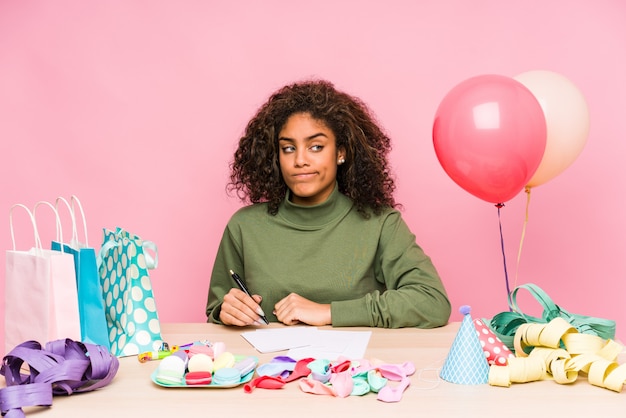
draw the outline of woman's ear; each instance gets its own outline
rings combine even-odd
[[[338,151],[337,160],[337,164],[340,165],[344,163],[345,163],[345,149],[341,149]]]

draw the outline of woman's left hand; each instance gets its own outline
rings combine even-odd
[[[306,299],[295,293],[291,293],[276,304],[274,313],[279,321],[287,325],[295,325],[300,323],[304,323],[309,325],[320,326],[331,324],[331,309],[330,304],[319,304]]]

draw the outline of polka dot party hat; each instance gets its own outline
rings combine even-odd
[[[501,366],[507,365],[509,358],[515,357],[508,347],[501,341],[481,319],[476,318],[473,322],[485,357],[489,365],[495,364]]]
[[[440,372],[440,377],[444,380],[452,383],[469,385],[482,384],[488,383],[489,365],[486,359],[474,325],[470,313],[470,307],[465,305],[460,308],[460,312],[464,315],[461,325],[442,368]]]

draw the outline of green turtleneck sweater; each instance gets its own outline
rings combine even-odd
[[[275,216],[269,214],[265,203],[243,207],[232,216],[224,232],[213,267],[206,311],[209,322],[220,323],[219,314],[223,296],[235,285],[228,270],[236,271],[245,281],[251,293],[263,296],[261,306],[269,321],[278,321],[272,313],[276,303],[292,292],[317,303],[331,304],[332,326],[365,326],[394,328],[414,326],[424,328],[441,326],[447,323],[451,309],[444,287],[430,259],[416,243],[415,238],[397,210],[389,209],[379,216],[373,215],[367,220],[358,212],[349,198],[339,192],[336,187],[328,200],[316,206],[298,206],[285,199]]]

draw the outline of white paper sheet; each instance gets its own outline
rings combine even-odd
[[[365,352],[371,335],[371,331],[349,331],[327,330],[318,330],[316,339],[311,345],[292,348],[288,351],[287,355],[297,360],[304,358],[310,358],[336,360],[341,357],[353,360],[364,358]]]
[[[313,342],[317,332],[317,328],[313,327],[289,327],[278,329],[260,329],[242,333],[242,337],[248,341],[252,345],[261,353],[276,352],[309,345]]]
[[[262,329],[241,333],[243,337],[261,353],[289,350],[287,355],[297,360],[310,357],[334,360],[343,357],[350,359],[358,359],[363,358],[371,335],[371,331],[355,331],[321,330],[314,327],[289,327],[278,329]]]

